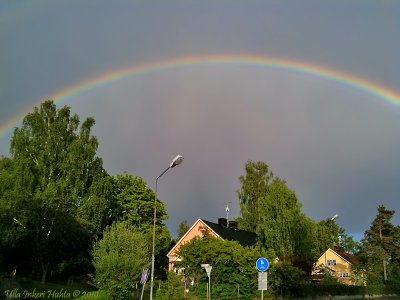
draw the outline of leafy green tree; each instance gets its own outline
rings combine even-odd
[[[7,224],[15,225],[10,219],[18,218],[20,226],[19,231],[25,229],[24,234],[32,239],[35,247],[32,251],[32,256],[41,268],[42,272],[42,283],[46,280],[47,271],[51,267],[75,254],[69,249],[79,245],[78,239],[68,233],[74,232],[93,237],[100,233],[108,221],[110,207],[111,185],[109,178],[102,166],[102,161],[96,154],[98,143],[96,138],[90,134],[95,120],[88,117],[79,127],[80,121],[77,115],[71,115],[70,108],[65,106],[58,110],[53,101],[47,100],[26,115],[20,128],[15,128],[10,147],[11,157],[11,163],[2,158],[3,166],[10,164],[7,168],[3,167],[7,172],[1,176],[6,183],[1,198],[2,206],[6,208]],[[80,246],[87,248],[88,242],[85,237]],[[74,224],[69,226],[68,221]]]
[[[146,182],[140,177],[125,173],[123,174],[118,174],[112,179],[113,189],[113,221],[127,221],[138,229],[144,231],[152,230],[153,226],[154,208],[154,201],[155,193],[149,188],[147,186]],[[165,227],[164,220],[168,219],[168,217],[164,203],[158,198],[156,202],[157,207],[156,226],[159,227]]]
[[[258,162],[248,161],[245,165],[245,175],[240,175],[239,180],[242,187],[237,192],[239,200],[241,214],[242,218],[240,224],[244,230],[247,230],[252,232],[256,232],[258,223],[260,225],[262,213],[260,211],[260,207],[261,199],[265,198],[268,193],[270,185],[274,177],[267,164],[263,162]]]
[[[311,255],[312,227],[312,221],[304,215],[301,210],[301,205],[298,201],[295,193],[288,188],[285,182],[276,177],[269,187],[269,193],[262,199],[260,204],[261,222],[257,229],[257,232],[264,242],[266,247],[274,249],[276,253],[281,260],[288,260],[294,262],[303,258],[307,260],[311,263],[313,258]]]
[[[257,233],[259,237],[260,246],[264,249],[273,249],[280,259],[301,265],[305,269],[310,267],[317,252],[312,250],[314,230],[314,224],[301,210],[301,206],[294,192],[288,188],[286,184],[282,179],[275,177],[269,169],[268,165],[263,162],[256,162],[248,161],[245,166],[245,175],[238,177],[242,187],[238,192],[240,206],[242,218],[239,223],[242,228]]]
[[[318,256],[325,252],[328,248],[332,248],[339,245],[339,231],[344,234],[336,223],[332,219],[328,218],[315,224],[314,235],[314,248]]]
[[[150,243],[152,243],[154,208],[154,200],[155,194],[147,185],[143,178],[125,173],[123,174],[118,174],[112,178],[112,188],[113,192],[112,203],[112,215],[111,219],[114,221],[126,221],[139,231],[143,232]],[[169,218],[168,217],[164,203],[157,198],[156,203],[157,207],[156,226],[156,230],[155,277],[161,279],[167,279],[168,261],[166,255],[171,248],[171,237],[163,221]]]
[[[305,272],[298,268],[293,266],[287,262],[279,262],[274,264],[273,264],[268,272],[269,284],[269,288],[277,295],[297,295],[298,290],[301,285],[305,283],[304,278]]]
[[[160,288],[156,290],[155,300],[167,300],[174,299],[178,300],[180,299],[184,299],[184,282],[183,284],[184,277],[178,275],[173,272],[168,272],[168,277],[167,281],[161,283],[161,284]]]
[[[179,224],[177,232],[177,240],[180,240],[183,236],[189,229],[189,227],[187,223],[187,220],[184,220]]]
[[[185,275],[195,278],[195,282],[203,281],[207,282],[208,278],[205,271],[200,265],[207,263],[212,266],[211,279],[212,284],[229,284],[235,286],[239,283],[241,294],[247,297],[254,294],[257,289],[257,271],[254,266],[256,261],[260,256],[260,252],[254,248],[243,247],[236,242],[226,241],[215,238],[209,235],[206,235],[201,238],[195,238],[180,247],[179,255],[182,259],[180,266],[185,268]]]
[[[135,283],[140,277],[143,268],[150,268],[150,245],[146,237],[133,226],[127,222],[118,222],[106,228],[103,234],[103,239],[98,241],[95,245],[93,251],[93,263],[96,269],[94,280],[96,287],[107,292],[113,299],[128,299],[135,287]]]
[[[339,228],[339,244],[343,249],[346,252],[354,255],[355,254],[360,251],[361,243],[354,240],[353,237],[349,236],[345,231],[343,228]]]

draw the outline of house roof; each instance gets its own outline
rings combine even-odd
[[[255,233],[238,229],[229,228],[225,226],[215,223],[202,219],[201,219],[205,224],[224,240],[235,241],[239,242],[242,246],[254,246],[257,240],[257,236]]]
[[[222,240],[236,241],[243,246],[254,246],[257,240],[257,235],[254,233],[238,229],[228,228],[225,226],[202,219],[198,219],[181,238],[167,254],[168,257],[173,257],[172,253],[178,248],[179,248],[182,242],[185,238],[200,221],[203,224],[219,238],[224,239]]]
[[[351,254],[344,251],[339,248],[336,248],[332,250],[335,252],[343,258],[352,264],[356,264],[358,262],[356,258]]]
[[[321,255],[319,259],[321,259],[324,255],[326,252],[331,251],[337,255],[338,256],[342,258],[346,261],[351,264],[357,264],[358,261],[357,260],[354,256],[337,247],[334,247],[334,249],[330,248],[329,248]]]

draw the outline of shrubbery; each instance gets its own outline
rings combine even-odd
[[[96,243],[93,252],[93,263],[96,270],[94,280],[96,287],[107,292],[113,299],[128,299],[134,289],[135,279],[139,278],[144,266],[149,263],[149,247],[143,234],[135,230],[133,226],[125,222],[115,223],[104,231],[103,239]]]

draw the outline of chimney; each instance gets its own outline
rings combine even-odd
[[[229,221],[229,228],[236,230],[238,229],[237,222],[235,221]]]
[[[227,227],[227,219],[225,218],[218,218],[218,225],[225,227]]]

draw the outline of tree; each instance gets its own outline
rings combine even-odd
[[[327,218],[315,224],[314,235],[314,248],[318,256],[325,252],[328,248],[332,248],[336,245],[339,245],[339,233],[340,229],[338,225],[331,218]],[[344,235],[344,230],[343,233]]]
[[[211,281],[218,284],[228,284],[232,286],[239,284],[241,293],[246,296],[253,295],[256,289],[257,279],[257,271],[254,267],[256,261],[260,256],[260,252],[256,249],[252,247],[243,247],[236,242],[230,241],[225,241],[206,234],[201,238],[195,238],[181,246],[178,254],[182,259],[179,266],[185,268],[185,275],[195,278],[195,282],[203,281],[207,282],[208,278],[205,271],[200,265],[207,263],[212,266]],[[219,297],[215,293],[213,297]]]
[[[279,262],[272,265],[268,275],[269,279],[269,288],[277,295],[285,295],[289,294],[290,296],[297,295],[299,287],[304,283],[304,278],[305,272],[298,268],[293,266],[289,263],[285,262]]]
[[[354,240],[353,237],[348,235],[343,228],[339,228],[339,244],[343,249],[346,252],[354,255],[356,253],[360,250],[361,244],[360,242]]]
[[[111,219],[116,222],[125,221],[132,225],[137,230],[143,232],[150,243],[152,243],[154,208],[154,200],[155,194],[147,185],[143,178],[125,173],[123,174],[118,174],[112,178],[112,190],[113,190]],[[168,268],[168,259],[166,255],[171,247],[171,237],[163,221],[168,219],[168,217],[164,203],[157,197],[156,204],[157,208],[156,225],[156,233],[155,274],[156,278],[166,279]]]
[[[189,229],[189,227],[187,223],[187,220],[183,220],[179,225],[178,227],[177,236],[177,240],[180,240],[183,236]]]
[[[267,164],[263,162],[258,162],[248,161],[245,165],[245,175],[240,175],[239,180],[242,187],[237,192],[239,200],[241,215],[242,216],[241,225],[244,230],[255,232],[258,224],[260,223],[261,218],[261,214],[259,210],[260,201],[268,194],[269,187],[274,177]]]
[[[161,287],[156,291],[155,299],[158,300],[165,300],[176,299],[174,300],[184,299],[184,293],[185,293],[184,289],[184,285],[182,281],[182,276],[178,275],[173,272],[168,272],[168,277],[167,281],[161,283]]]
[[[376,266],[381,263],[384,283],[388,280],[387,271],[387,264],[392,259],[396,260],[398,258],[398,254],[400,250],[398,246],[398,241],[396,241],[396,237],[397,231],[395,226],[391,223],[391,219],[396,211],[386,209],[383,205],[378,206],[378,213],[376,217],[373,221],[370,228],[364,233],[364,237],[362,241],[362,255],[364,255],[364,259],[371,268],[376,270]]]
[[[135,282],[139,279],[143,268],[150,268],[150,245],[144,235],[140,232],[132,225],[127,222],[118,222],[106,228],[103,234],[103,239],[96,243],[93,250],[93,263],[96,270],[94,280],[96,287],[105,291],[114,299],[128,299],[135,286]]]
[[[277,255],[282,260],[286,260],[301,265],[303,269],[310,267],[316,254],[312,251],[313,231],[313,222],[301,212],[301,206],[294,192],[287,187],[286,183],[281,178],[275,177],[264,162],[256,162],[248,161],[245,166],[245,170],[246,174],[239,177],[241,188],[238,192],[240,206],[242,217],[240,224],[247,230],[255,232],[259,237],[260,246],[264,249],[273,249]]]
[[[42,282],[45,281],[49,267],[54,266],[62,260],[69,259],[74,252],[69,249],[78,245],[76,237],[65,234],[75,229],[85,236],[94,237],[101,232],[107,223],[111,194],[111,186],[108,175],[102,166],[102,161],[96,154],[98,143],[96,138],[91,135],[91,129],[95,123],[93,118],[87,118],[79,127],[80,121],[77,115],[71,115],[70,108],[65,106],[58,110],[53,101],[47,100],[26,115],[20,128],[15,128],[11,141],[10,149],[11,155],[11,166],[6,176],[6,191],[2,191],[2,202],[7,209],[8,223],[15,225],[9,220],[17,216],[26,233],[33,241],[35,248],[32,254],[42,268]],[[87,247],[88,240],[82,241],[82,247]],[[70,227],[67,220],[74,224]],[[3,164],[7,162],[3,158]]]
[[[122,175],[118,174],[112,179],[113,187],[113,221],[127,221],[141,231],[147,231],[152,230],[153,226],[154,208],[154,201],[155,193],[149,188],[147,186],[146,182],[140,177],[125,173]],[[164,203],[158,198],[156,202],[157,207],[156,226],[160,228],[165,227],[165,225],[162,221],[167,220],[168,217]]]

